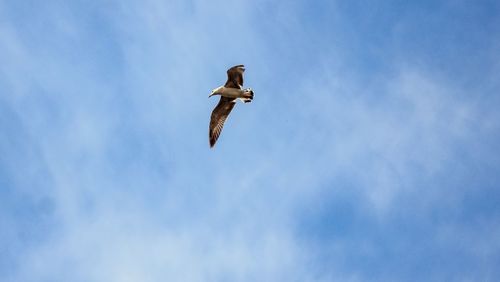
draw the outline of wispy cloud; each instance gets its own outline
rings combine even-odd
[[[498,172],[500,160],[495,151],[500,119],[496,110],[498,81],[494,74],[499,61],[494,51],[466,62],[461,57],[475,48],[465,45],[450,55],[435,56],[418,28],[423,11],[431,14],[424,30],[443,23],[443,31],[458,35],[453,19],[437,21],[447,8],[401,7],[401,15],[383,10],[368,13],[366,6],[329,3],[238,1],[233,4],[171,1],[109,2],[98,5],[76,3],[0,4],[0,92],[0,185],[0,274],[8,281],[351,281],[382,280],[495,280],[498,257]],[[208,117],[216,101],[207,99],[209,89],[224,83],[226,67],[240,63],[247,64],[246,84],[257,91],[254,103],[236,105],[215,151],[207,148]],[[491,17],[476,18],[484,10],[458,8],[453,17],[474,17],[465,27],[474,31],[481,20],[494,33]],[[496,41],[478,34],[476,44],[484,50],[492,49]],[[451,59],[472,67],[470,72],[462,70],[454,77]],[[444,45],[461,44],[451,36],[442,39]],[[464,79],[469,73],[478,83]],[[437,46],[439,53],[450,49]]]

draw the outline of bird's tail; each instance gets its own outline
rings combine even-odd
[[[245,94],[249,93],[250,94],[250,98],[241,98],[241,101],[244,101],[242,102],[247,103],[252,102],[254,95],[254,93],[252,89],[250,88],[248,88],[243,91],[247,92]]]

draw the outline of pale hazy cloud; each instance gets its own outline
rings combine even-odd
[[[462,254],[467,262],[485,261],[483,266],[471,262],[469,277],[477,276],[492,280],[497,273],[491,269],[498,253],[496,209],[478,211],[474,205],[492,205],[488,200],[467,203],[469,195],[479,199],[497,183],[498,157],[492,151],[499,123],[488,90],[498,90],[498,83],[490,71],[484,87],[467,87],[427,63],[416,64],[396,47],[394,58],[384,54],[390,67],[375,73],[369,64],[361,69],[344,39],[354,44],[339,4],[320,5],[311,11],[324,16],[320,8],[331,10],[331,16],[316,24],[304,11],[310,6],[303,2],[238,1],[233,4],[171,1],[109,2],[101,4],[52,3],[22,26],[16,16],[30,9],[10,3],[1,4],[0,49],[1,127],[6,133],[1,145],[2,217],[0,273],[10,281],[355,281],[424,278],[435,280],[458,277],[455,269],[440,271],[422,262],[429,274],[410,267],[388,275],[388,268],[395,266],[394,256],[410,252],[400,263],[421,262],[427,256],[415,249],[427,235],[430,256],[444,257]],[[207,99],[209,89],[224,83],[226,67],[239,63],[248,64],[246,83],[257,92],[253,104],[237,104],[214,151],[207,148],[208,117],[216,101]],[[400,216],[408,218],[417,239],[399,230]],[[371,277],[372,267],[386,260],[388,265]],[[416,22],[404,22],[403,28],[413,27]],[[472,219],[459,220],[468,211]],[[454,260],[448,266],[462,265]]]

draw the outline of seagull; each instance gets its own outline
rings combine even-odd
[[[217,105],[212,112],[209,128],[209,143],[211,148],[214,146],[221,133],[225,121],[236,103],[238,99],[245,103],[251,102],[253,99],[253,91],[251,88],[243,89],[243,73],[245,70],[244,65],[236,65],[227,70],[227,74],[228,78],[226,83],[224,85],[214,89],[209,96],[220,95],[221,97]]]

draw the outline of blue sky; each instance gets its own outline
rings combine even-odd
[[[0,281],[455,281],[497,281],[500,277],[500,125],[500,5],[495,1],[232,1],[72,1],[0,1],[0,259]],[[254,89],[256,97],[251,104],[236,105],[214,150],[208,149],[208,118],[218,99],[208,97],[210,90],[226,82],[225,70],[235,64],[246,64],[245,85]]]

